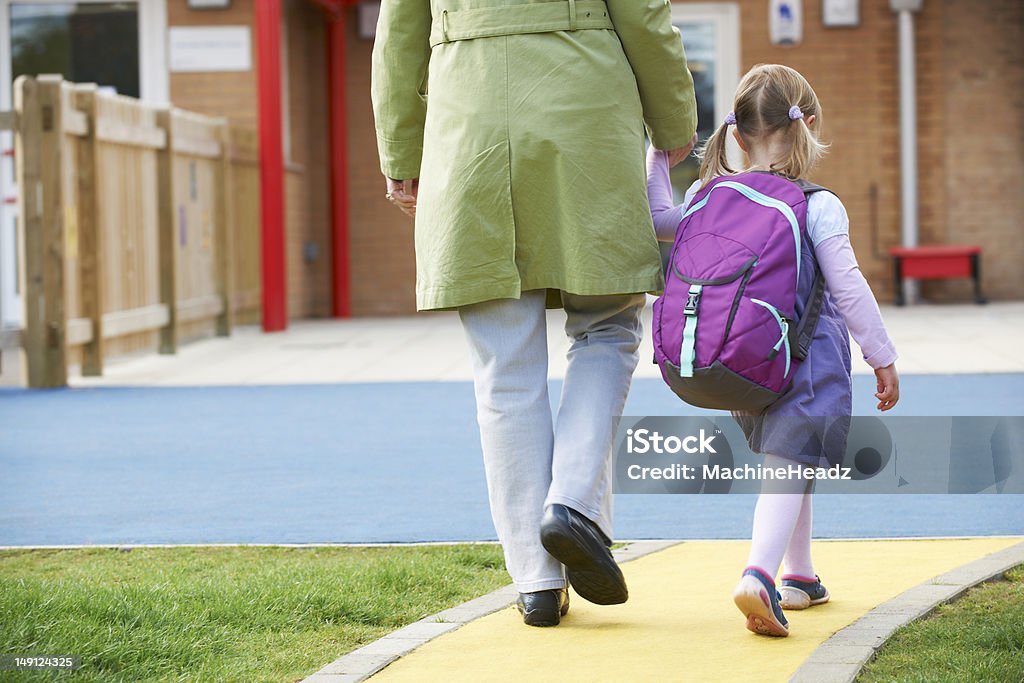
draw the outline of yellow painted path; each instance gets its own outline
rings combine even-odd
[[[731,593],[745,563],[749,541],[696,541],[684,543],[622,565],[631,592],[625,605],[600,607],[572,595],[571,609],[558,628],[526,628],[514,608],[501,610],[428,643],[394,663],[372,678],[374,682],[487,681],[545,682],[589,681],[786,681],[820,643],[879,604],[928,579],[1022,541],[1019,537],[932,540],[820,541],[814,545],[816,568],[832,595],[831,603],[801,612],[787,612],[792,635],[783,639],[761,637],[744,630],[744,619],[732,603]]]

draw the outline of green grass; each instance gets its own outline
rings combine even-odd
[[[868,665],[858,679],[858,683],[905,682],[950,682],[1021,683],[1024,679],[1024,566],[1007,573],[1007,580],[988,583],[975,588],[954,603],[941,606],[932,616],[901,629],[880,651],[875,661]]]
[[[75,672],[0,672],[0,681],[211,681],[278,682],[299,680],[337,657],[406,624],[507,584],[500,547],[493,544],[394,548],[137,548],[127,552],[112,549],[0,551],[0,654],[80,655],[83,667]]]

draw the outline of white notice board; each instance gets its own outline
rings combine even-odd
[[[210,26],[208,27],[170,27],[169,32],[169,67],[171,72],[215,72],[248,71],[252,68],[251,45],[251,32],[249,26]]]

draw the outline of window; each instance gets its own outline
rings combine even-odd
[[[56,73],[73,82],[91,82],[115,89],[119,94],[140,97],[139,40],[138,4],[91,2],[78,4],[10,4],[11,72],[12,80],[21,75]]]

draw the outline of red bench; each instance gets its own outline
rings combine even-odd
[[[903,282],[905,278],[926,279],[938,279],[970,277],[974,280],[975,300],[978,304],[987,303],[981,292],[980,275],[980,263],[981,247],[976,245],[934,245],[936,246],[893,247],[888,251],[894,260],[896,289],[895,302],[899,306],[904,305]]]

